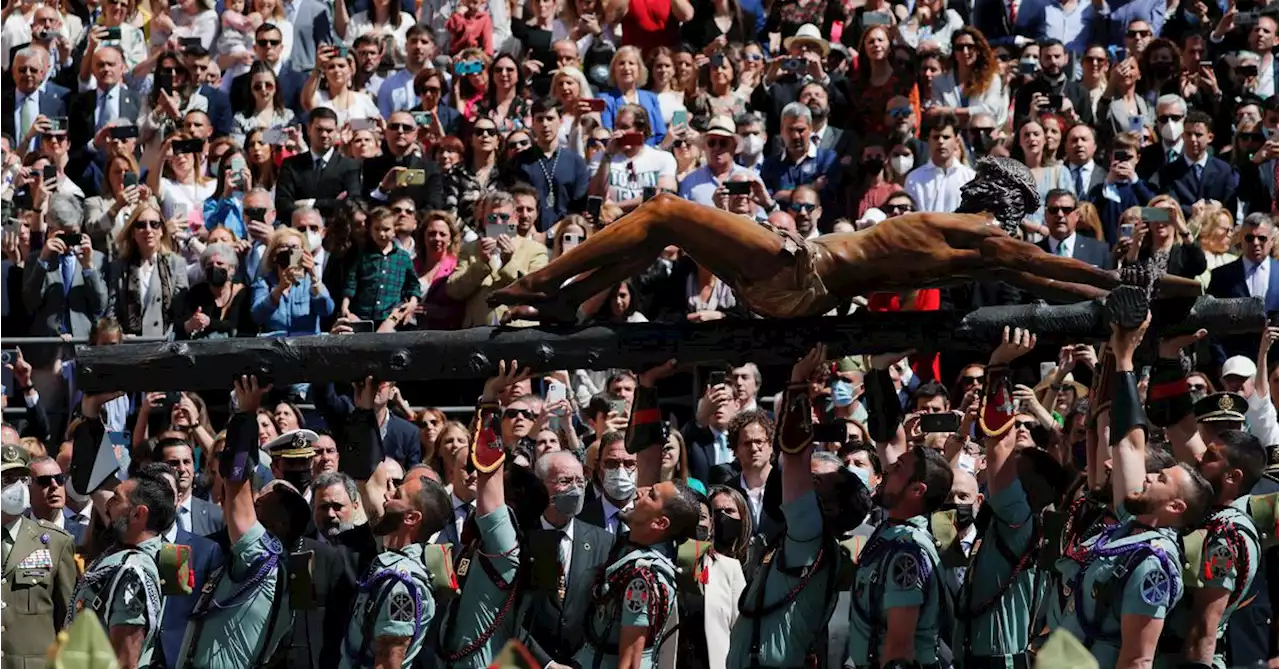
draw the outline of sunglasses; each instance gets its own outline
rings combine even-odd
[[[1125,34],[1130,38],[1138,38],[1149,37],[1153,35],[1152,31],[1148,30],[1130,30]]]
[[[1159,123],[1175,122],[1182,121],[1185,117],[1182,115],[1161,115],[1156,118]]]
[[[1046,212],[1065,216],[1075,211],[1075,207],[1060,206],[1056,207],[1047,207]]]
[[[275,84],[268,82],[257,82],[252,85],[253,90],[258,91],[263,91],[272,90],[275,88]]]
[[[953,45],[953,51],[965,51],[974,50],[977,48],[975,43],[958,43]]]
[[[1203,384],[1192,384],[1188,383],[1188,390],[1192,392],[1202,392],[1207,390],[1207,386]]]
[[[912,115],[914,113],[912,109],[908,107],[901,107],[897,108],[888,109],[888,114],[894,118],[905,118]]]
[[[763,61],[764,58],[763,54],[753,52],[745,55],[745,59],[749,61]]]
[[[510,220],[511,214],[499,212],[500,213],[492,213],[488,214],[487,219],[489,223],[506,222]]]
[[[514,419],[518,417],[522,417],[529,420],[532,420],[536,417],[533,411],[526,409],[517,409],[509,408],[504,410],[502,415],[504,419]]]
[[[403,207],[392,207],[391,210],[394,214],[400,215],[401,214],[412,215],[416,213],[414,209]]]
[[[282,45],[282,40],[264,39],[259,39],[255,41],[257,46],[266,48],[278,46]]]
[[[484,128],[474,128],[473,132],[474,132],[476,136],[484,137],[487,136],[497,136],[500,134],[496,128],[482,127]]]
[[[521,150],[529,148],[532,144],[531,140],[522,140],[524,141],[509,142],[509,149],[517,149]]]
[[[708,148],[713,149],[725,149],[733,147],[733,140],[725,138],[721,138],[719,139],[707,139],[705,142]]]
[[[1015,421],[1015,429],[1024,429],[1029,431],[1036,427],[1038,423],[1034,421]]]
[[[1050,387],[1055,392],[1064,392],[1068,390],[1074,390],[1074,386],[1069,385],[1065,384],[1055,384]]]
[[[389,130],[400,132],[412,132],[417,128],[413,124],[401,123],[388,123],[386,127]]]
[[[893,214],[895,215],[905,213],[909,213],[913,210],[910,204],[897,204],[895,205],[887,205],[882,209],[888,214]]]
[[[809,213],[813,211],[817,208],[817,204],[807,203],[793,203],[789,206],[792,211]]]
[[[141,220],[141,219],[134,222],[133,227],[136,229],[148,229],[161,230],[164,225],[163,221],[156,219]]]
[[[61,474],[35,476],[33,479],[40,487],[47,488],[56,483],[58,487],[65,487],[66,475],[60,473]]]
[[[577,244],[584,240],[582,236],[574,234],[567,234],[562,237],[562,244]]]
[[[1083,59],[1085,63],[1092,65],[1098,65],[1107,63],[1108,59],[1104,57],[1092,56],[1088,56]]]
[[[1253,243],[1257,242],[1264,243],[1271,238],[1267,235],[1261,235],[1247,234],[1243,236],[1243,241],[1246,243]]]
[[[437,86],[425,86],[422,90],[422,94],[430,94],[439,95],[442,91],[441,87]]]
[[[964,383],[969,385],[981,383],[985,381],[985,375],[979,375],[975,376],[967,376],[963,377]]]
[[[602,139],[593,137],[588,140],[588,146],[603,146],[607,140]]]
[[[673,141],[672,146],[673,148],[680,149],[688,148],[690,144],[688,140],[681,139]]]

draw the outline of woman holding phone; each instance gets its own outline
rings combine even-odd
[[[125,333],[137,336],[162,338],[171,336],[182,319],[188,282],[186,262],[176,253],[174,240],[158,206],[153,201],[143,201],[136,206],[127,224],[115,238],[119,255],[109,268],[107,313],[115,317]]]
[[[153,161],[148,170],[147,184],[152,193],[157,193],[165,215],[175,225],[187,226],[191,221],[202,222],[203,202],[215,194],[216,181],[206,175],[202,155],[204,142],[183,131],[165,139],[160,149],[149,153]]]
[[[559,137],[560,144],[567,144],[571,151],[583,155],[583,136],[590,130],[584,127],[588,125],[592,127],[600,124],[599,111],[603,109],[603,101],[595,99],[585,75],[575,66],[566,66],[557,70],[552,78],[551,92],[562,104],[562,122]]]
[[[260,61],[254,63],[249,70],[252,107],[248,113],[237,111],[233,118],[233,127],[231,135],[238,145],[247,146],[246,139],[251,131],[259,129],[273,129],[269,139],[273,139],[277,144],[283,144],[285,140],[283,128],[294,123],[294,112],[284,105],[277,77],[272,67],[266,63]]]
[[[485,97],[489,89],[489,69],[492,59],[483,51],[477,48],[468,48],[460,52],[455,59],[451,99],[458,113],[468,121],[474,120],[485,108]]]
[[[1123,240],[1117,246],[1124,245],[1124,263],[1141,262],[1161,254],[1168,255],[1167,271],[1169,275],[1190,278],[1197,278],[1209,268],[1203,249],[1194,242],[1177,200],[1169,195],[1158,195],[1140,210],[1140,219],[1135,226],[1133,239],[1127,243]]]
[[[317,277],[314,259],[308,250],[305,236],[295,228],[278,228],[272,235],[262,259],[262,264],[252,285],[251,310],[252,320],[265,332],[278,333],[285,336],[313,335],[319,333],[319,322],[333,313],[334,303],[323,283]]]
[[[371,119],[381,117],[376,104],[367,92],[351,89],[355,63],[353,54],[344,47],[336,47],[329,45],[318,45],[317,50],[317,66],[304,85],[301,97],[302,107],[308,113],[317,107],[328,107],[337,114],[339,126],[344,125],[354,119]],[[323,87],[321,76],[323,70]]]
[[[100,191],[105,194],[90,197],[85,202],[85,219],[84,232],[90,235],[95,248],[105,248],[108,252],[107,260],[111,259],[116,250],[110,241],[114,239],[127,222],[137,204],[150,197],[150,190],[137,180],[141,169],[131,153],[114,153],[108,160],[103,178],[105,187]]]
[[[680,86],[676,76],[675,54],[670,47],[663,46],[654,49],[650,56],[649,66],[650,78],[648,89],[658,97],[659,105],[664,122],[669,125],[674,125],[676,112],[687,112],[685,103],[686,91]]]
[[[496,122],[499,130],[506,131],[522,127],[526,128],[532,125],[530,110],[531,104],[521,76],[519,63],[513,55],[504,53],[496,55],[489,67],[489,84],[487,93],[477,113]]]
[[[209,103],[205,97],[197,92],[198,88],[185,65],[180,53],[165,51],[158,56],[150,92],[144,102],[140,119],[142,145],[151,145],[156,136],[167,136],[180,127],[186,114],[192,110],[208,111]]]
[[[216,197],[203,201],[203,214],[206,227],[210,229],[217,227],[227,227],[239,238],[247,237],[247,229],[243,214],[243,200],[246,193],[253,189],[252,175],[245,156],[241,151],[233,149],[225,154],[217,166],[218,179],[215,191]]]

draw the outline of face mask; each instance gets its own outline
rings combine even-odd
[[[321,233],[317,231],[307,231],[305,234],[307,242],[311,251],[318,251],[321,247],[323,240]]]
[[[30,493],[28,484],[19,481],[11,484],[0,491],[0,511],[7,515],[16,516],[25,513],[30,505]]]
[[[606,493],[611,499],[620,501],[629,500],[633,497],[636,491],[636,472],[628,471],[624,466],[613,469],[605,470],[603,480],[603,487]]]
[[[1193,403],[1197,402],[1201,399],[1206,396],[1207,392],[1204,390],[1198,390],[1189,391],[1189,395]]]
[[[715,542],[718,550],[729,547],[739,539],[743,528],[743,520],[733,518],[722,512],[716,511],[712,518]]]
[[[282,472],[281,478],[292,485],[299,493],[303,493],[310,485],[312,480],[311,472],[309,468],[294,470],[286,470]]]
[[[884,158],[869,158],[861,162],[861,171],[865,174],[877,174],[883,170],[885,163]]]
[[[1183,121],[1170,121],[1161,125],[1159,129],[1159,133],[1161,137],[1166,143],[1173,144],[1183,135]]]
[[[709,528],[700,525],[695,528],[695,539],[698,541],[706,541],[710,540],[711,532]]]
[[[1175,65],[1172,63],[1156,63],[1151,65],[1151,71],[1154,76],[1162,78],[1167,78],[1172,76],[1175,72]]]
[[[584,490],[575,486],[553,496],[552,501],[555,508],[559,513],[571,518],[576,516],[582,511],[584,504]]]
[[[974,523],[974,509],[972,504],[965,504],[947,503],[942,506],[941,510],[950,510],[955,512],[956,523],[958,527],[966,528]]]
[[[838,407],[845,407],[850,405],[854,402],[853,391],[853,386],[850,382],[841,380],[832,384],[831,391],[831,395],[833,404]]]
[[[872,490],[872,485],[870,479],[871,475],[871,471],[866,468],[857,467],[852,465],[846,465],[846,469],[857,476],[868,490]]]
[[[907,155],[899,155],[890,158],[890,164],[895,172],[900,175],[905,175],[914,167],[914,157]]]
[[[226,285],[229,280],[229,272],[227,268],[215,266],[210,268],[206,274],[206,279],[211,287],[220,288]]]
[[[764,138],[756,134],[745,136],[740,138],[740,150],[743,156],[755,157],[760,155],[763,151],[765,142]]]

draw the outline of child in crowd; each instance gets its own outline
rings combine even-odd
[[[216,45],[217,55],[238,55],[250,52],[256,28],[262,22],[261,16],[256,13],[246,14],[248,0],[225,0],[225,10],[220,14],[221,30]]]
[[[492,57],[494,51],[493,42],[493,21],[487,7],[487,0],[461,0],[454,13],[448,20],[445,27],[450,36],[449,53],[456,54],[467,48],[479,48]]]
[[[347,317],[374,322],[376,326],[389,317],[400,306],[407,305],[406,313],[415,311],[421,292],[420,282],[413,268],[413,256],[395,243],[396,216],[389,208],[379,207],[370,212],[368,219],[368,238],[364,249],[348,274],[339,312]]]

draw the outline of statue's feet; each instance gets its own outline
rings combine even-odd
[[[535,321],[542,325],[576,325],[578,321],[577,310],[571,306],[557,301],[545,301],[535,305],[517,305],[509,308],[502,318],[502,324],[506,325],[514,320]]]
[[[524,284],[524,280],[514,282],[503,288],[493,292],[486,299],[488,306],[492,308],[500,306],[531,305],[551,300],[550,296],[543,292],[530,290]]]
[[[1133,330],[1140,326],[1145,320],[1149,312],[1150,302],[1146,289],[1140,286],[1128,285],[1122,285],[1111,292],[1104,302],[1110,316],[1111,322],[1126,330]]]
[[[1204,292],[1202,283],[1197,279],[1165,274],[1156,281],[1156,295],[1161,298],[1192,298],[1202,296]]]

